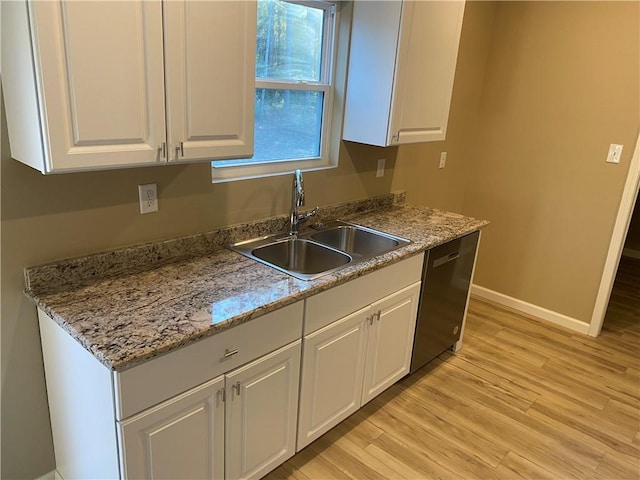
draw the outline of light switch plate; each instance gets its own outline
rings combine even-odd
[[[610,146],[606,161],[606,162],[610,163],[614,163],[618,164],[620,162],[621,152],[622,154],[623,145],[617,144],[610,144]]]
[[[376,175],[377,178],[382,177],[384,176],[385,160],[383,157],[382,159],[378,159]]]

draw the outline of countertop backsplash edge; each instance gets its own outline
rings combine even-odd
[[[30,267],[24,268],[25,291],[29,297],[41,292],[51,293],[84,284],[87,285],[107,278],[141,272],[155,268],[161,265],[207,254],[235,242],[282,232],[287,228],[288,215],[280,215],[264,219],[225,226],[212,231],[171,239],[129,246],[73,258],[64,259]],[[404,190],[372,197],[340,203],[321,207],[315,221],[322,221],[380,209],[404,203],[406,198]]]

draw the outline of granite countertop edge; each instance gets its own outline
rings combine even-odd
[[[301,300],[485,227],[489,222],[427,207],[405,204],[403,194],[390,194],[373,203],[373,208],[337,208],[337,218],[373,228],[411,240],[408,245],[311,281],[299,280],[212,243],[205,235],[199,237],[209,248],[198,245],[192,255],[174,254],[150,266],[99,273],[105,255],[114,256],[113,252],[91,256],[98,264],[87,269],[91,275],[77,278],[70,285],[63,281],[48,289],[46,279],[52,270],[69,271],[69,265],[81,265],[74,259],[25,270],[26,296],[110,370],[124,371],[160,355],[231,328]],[[244,233],[250,235],[257,231],[254,224],[245,224]],[[280,220],[267,219],[270,228],[279,226]],[[153,256],[157,251],[157,243],[146,246]],[[228,245],[228,231],[220,235]],[[123,249],[125,257],[130,255],[130,249]]]

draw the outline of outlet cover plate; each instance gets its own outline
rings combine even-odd
[[[441,152],[440,156],[439,167],[441,169],[445,168],[446,164],[447,154],[447,152]]]
[[[157,187],[155,183],[153,184],[138,185],[139,195],[140,209],[140,213],[143,214],[152,213],[158,211]]]

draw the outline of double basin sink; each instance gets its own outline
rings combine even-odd
[[[233,244],[229,248],[248,257],[302,280],[311,280],[378,255],[397,249],[410,243],[408,240],[362,226],[341,221],[333,221],[313,231],[296,235],[278,235],[249,240]]]

